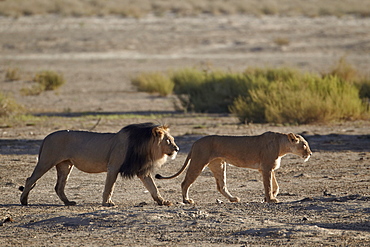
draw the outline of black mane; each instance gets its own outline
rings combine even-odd
[[[141,124],[134,124],[124,127],[121,131],[125,132],[128,136],[128,143],[126,152],[125,159],[122,164],[120,170],[121,175],[126,178],[131,178],[135,176],[144,176],[148,174],[152,168],[153,159],[151,153],[151,146],[149,143],[152,137],[152,132],[153,128],[160,126],[152,123],[143,123]]]

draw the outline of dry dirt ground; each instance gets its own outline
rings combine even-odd
[[[320,72],[327,71],[343,56],[361,71],[367,73],[370,66],[370,19],[324,17],[311,19],[298,17],[268,17],[258,18],[242,16],[216,17],[203,17],[195,18],[150,17],[141,19],[29,17],[16,19],[0,18],[0,72],[3,79],[7,68],[19,67],[22,79],[14,82],[0,81],[1,91],[10,93],[33,114],[48,116],[35,119],[26,119],[24,123],[10,127],[1,122],[0,139],[0,246],[92,246],[113,245],[146,246],[219,246],[226,245],[243,246],[296,245],[315,246],[370,246],[370,122],[362,121],[318,125],[280,126],[265,124],[240,125],[234,117],[225,115],[183,114],[175,111],[174,97],[160,97],[137,92],[130,84],[130,78],[139,72],[157,70],[163,71],[191,66],[207,69],[211,67],[241,71],[248,66],[291,66],[306,70]],[[156,181],[164,198],[174,201],[174,206],[157,206],[138,179],[118,180],[113,198],[117,206],[112,208],[100,206],[105,174],[87,174],[74,169],[66,188],[67,197],[78,202],[76,206],[63,206],[54,192],[56,173],[53,169],[40,179],[29,198],[29,206],[20,206],[18,188],[33,171],[40,142],[48,133],[60,129],[73,129],[116,132],[125,125],[144,121],[166,122],[171,125],[171,131],[181,150],[176,160],[167,162],[158,172],[164,175],[172,174],[180,168],[192,143],[206,134],[255,135],[268,131],[293,132],[302,134],[309,142],[314,153],[308,163],[291,154],[283,158],[281,167],[276,173],[281,189],[278,204],[263,204],[263,187],[260,175],[257,171],[229,166],[227,172],[228,186],[231,193],[241,198],[241,203],[230,203],[217,192],[216,185],[209,170],[205,169],[189,191],[191,196],[196,202],[195,206],[181,204],[180,184],[184,176],[172,180]],[[55,70],[63,74],[67,83],[56,92],[45,92],[38,96],[22,96],[19,89],[33,85],[29,81],[36,72],[45,69]],[[277,39],[290,41],[284,46],[277,45]]]

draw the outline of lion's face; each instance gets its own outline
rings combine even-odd
[[[161,153],[172,157],[173,159],[175,158],[178,151],[179,151],[179,147],[176,144],[173,137],[170,135],[168,127],[162,126],[160,127],[155,128],[155,134],[158,139],[159,143],[159,146],[161,150]]]
[[[293,134],[294,133],[289,133],[288,136],[291,146],[290,148],[292,152],[293,153],[305,159],[304,161],[306,162],[310,157],[312,154],[311,150],[308,143],[302,136]]]

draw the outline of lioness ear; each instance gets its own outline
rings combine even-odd
[[[295,143],[295,144],[299,143],[299,137],[298,139],[294,133],[289,133],[288,136],[288,138],[291,143]]]

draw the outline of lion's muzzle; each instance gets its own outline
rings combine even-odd
[[[173,146],[174,150],[170,153],[167,155],[171,157],[171,159],[175,159],[177,155],[177,154],[179,151],[179,147],[175,145]]]

